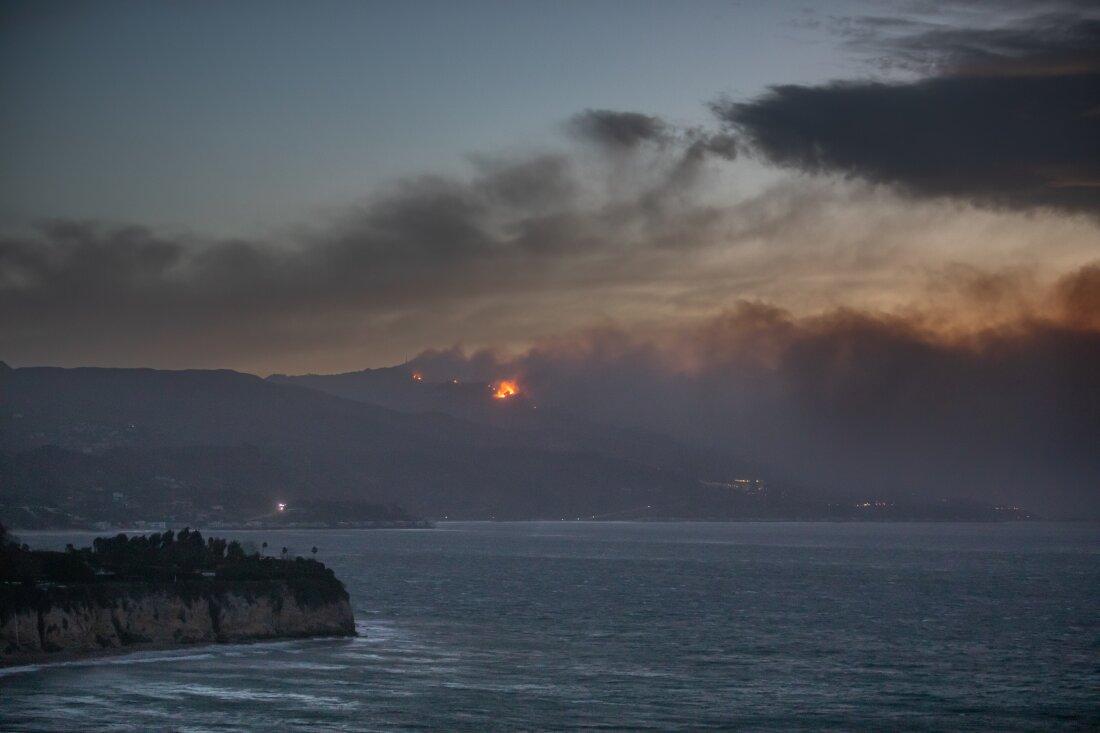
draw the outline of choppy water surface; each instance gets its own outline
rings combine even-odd
[[[454,523],[430,531],[230,532],[226,534],[304,553],[313,544],[349,587],[362,636],[349,640],[317,640],[189,648],[0,672],[0,730],[380,730],[407,727],[440,729],[669,728],[1083,729],[1100,727],[1100,529],[1095,525],[1058,525]],[[34,545],[59,547],[91,536],[25,534]]]

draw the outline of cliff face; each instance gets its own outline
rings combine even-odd
[[[0,664],[39,658],[54,653],[82,653],[123,648],[136,645],[167,645],[240,641],[313,636],[354,636],[354,621],[347,595],[340,583],[309,580],[277,581],[211,581],[172,583],[103,583],[41,589],[11,588],[0,591]]]

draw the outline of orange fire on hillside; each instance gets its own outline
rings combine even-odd
[[[513,380],[503,380],[498,383],[494,392],[493,397],[497,399],[506,399],[518,395],[520,391],[517,382]]]
[[[419,382],[424,380],[423,379],[423,375],[422,374],[418,372],[414,372],[412,375],[412,379]]]

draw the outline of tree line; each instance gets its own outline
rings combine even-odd
[[[204,538],[199,531],[189,529],[131,536],[121,533],[112,537],[98,537],[93,540],[91,547],[77,548],[70,544],[63,552],[35,550],[20,544],[0,524],[0,582],[38,582],[75,583],[102,580],[176,580],[206,576],[238,580],[320,576],[331,576],[333,572],[316,560],[297,557],[292,560],[285,546],[280,559],[265,557],[256,551],[248,552],[239,541],[212,537]]]

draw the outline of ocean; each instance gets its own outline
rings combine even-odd
[[[445,523],[432,530],[214,532],[306,556],[313,545],[349,588],[360,637],[204,646],[0,670],[0,731],[472,730],[679,729],[806,730],[1100,730],[1100,526],[1091,524],[572,523],[537,523]],[[21,533],[22,539],[39,548],[89,543],[92,534]]]

